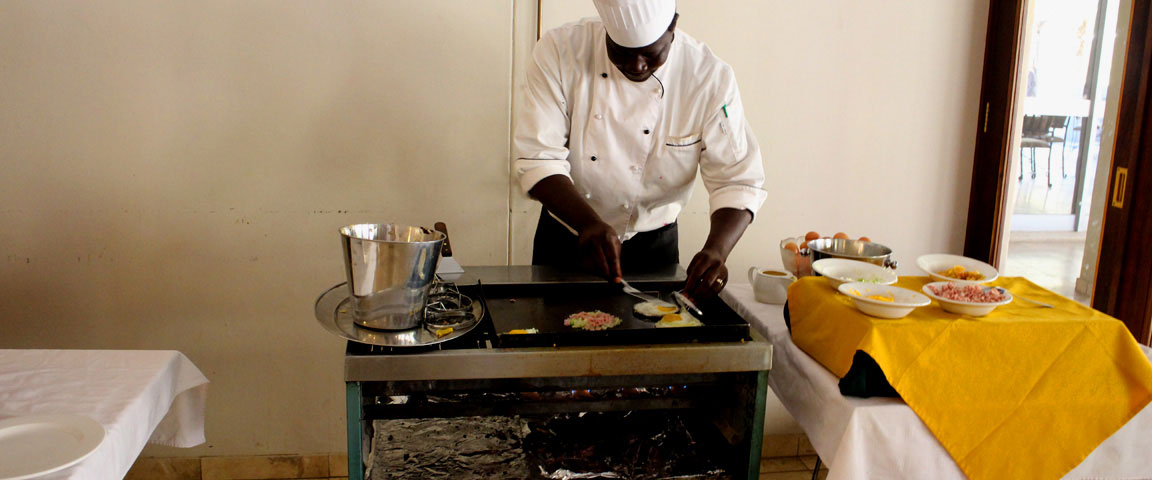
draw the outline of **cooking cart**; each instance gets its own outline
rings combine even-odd
[[[513,342],[496,327],[524,323],[523,319],[508,319],[518,310],[502,307],[485,309],[484,319],[466,334],[428,347],[379,347],[349,341],[345,358],[349,479],[364,479],[364,462],[373,420],[386,419],[655,410],[688,411],[707,418],[729,445],[730,456],[722,461],[731,478],[758,478],[768,369],[771,365],[772,347],[753,330],[733,327],[739,317],[718,300],[713,304],[703,306],[705,327],[650,329],[659,343],[641,341],[643,333],[623,325],[617,335],[582,335],[578,341],[559,335],[538,337],[554,345],[533,345],[518,335]],[[567,299],[555,300],[556,292],[566,291],[591,301],[590,308],[615,302],[614,295],[600,290],[607,284],[597,277],[561,272],[542,267],[515,266],[509,267],[471,267],[455,283],[488,304],[495,302],[522,303],[522,314],[539,317],[539,325],[562,322],[549,309],[554,306],[573,307]],[[657,396],[589,397],[524,396],[516,393],[677,386],[675,393]],[[678,267],[673,271],[627,277],[637,288],[659,290],[683,283],[683,270]],[[479,397],[473,401],[446,404],[431,402],[390,402],[395,397],[448,396],[473,392],[510,394]],[[503,317],[494,322],[493,311]],[[534,301],[543,296],[554,300]]]

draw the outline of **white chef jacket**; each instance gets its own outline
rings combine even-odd
[[[539,40],[527,69],[523,107],[516,124],[513,143],[513,168],[526,194],[538,181],[556,174],[566,175],[600,217],[627,240],[636,233],[653,230],[673,222],[689,199],[698,169],[709,194],[710,212],[723,208],[745,209],[755,214],[766,198],[760,148],[746,122],[733,71],[704,44],[677,30],[666,62],[645,82],[634,82],[624,77],[608,58],[605,43],[606,31],[598,18],[588,18],[550,30]]]

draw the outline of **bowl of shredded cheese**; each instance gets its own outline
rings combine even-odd
[[[889,319],[896,319],[905,317],[916,308],[928,305],[932,302],[928,297],[918,292],[898,287],[870,283],[852,282],[841,284],[838,288],[839,292],[849,297],[853,303],[861,312],[871,316]]]
[[[998,278],[998,270],[987,263],[971,258],[957,255],[945,254],[929,254],[918,257],[916,262],[918,267],[929,275],[933,280],[971,284],[982,284],[994,281]]]

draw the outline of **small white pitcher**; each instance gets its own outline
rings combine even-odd
[[[785,271],[763,269],[753,266],[748,271],[748,278],[754,292],[755,298],[758,302],[770,304],[782,304],[786,302],[788,286],[796,280],[795,276]]]

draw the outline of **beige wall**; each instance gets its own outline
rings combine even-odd
[[[827,234],[843,231],[854,236],[866,236],[894,248],[904,274],[922,274],[914,265],[915,257],[928,252],[961,252],[966,219],[987,13],[987,1],[938,2],[767,2],[759,0],[679,0],[680,28],[706,43],[735,70],[750,123],[763,148],[769,198],[747,234],[728,260],[734,280],[751,265],[779,265],[778,240],[814,230]],[[681,260],[684,265],[704,242],[708,227],[706,195],[701,184],[681,219]],[[590,2],[543,0],[541,25],[544,30],[595,12]],[[514,244],[531,241],[531,228],[512,232]],[[523,224],[518,210],[513,216],[513,227]]]
[[[317,295],[343,278],[337,227],[362,221],[447,222],[459,238],[457,255],[473,263],[504,264],[507,250],[507,171],[512,19],[510,2],[231,1],[109,0],[98,2],[14,0],[0,3],[0,160],[0,348],[152,348],[183,350],[210,378],[208,446],[170,452],[175,455],[246,454],[338,451],[344,449],[342,342],[317,326],[310,310]]]
[[[317,294],[343,278],[335,228],[357,221],[448,222],[464,264],[525,263],[534,220],[533,204],[509,186],[508,166],[509,106],[536,29],[535,1],[354,2],[112,0],[96,3],[40,0],[0,1],[0,310],[0,348],[160,348],[184,351],[211,379],[207,446],[188,450],[148,449],[159,456],[327,452],[343,449],[342,343],[316,326],[309,310]],[[790,2],[682,0],[682,28],[710,44],[736,71],[752,126],[764,146],[770,200],[729,262],[732,271],[778,263],[777,240],[809,230],[867,235],[896,249],[904,273],[917,273],[912,261],[923,252],[961,250],[968,193],[987,2]],[[701,245],[707,229],[705,197],[697,193],[682,220],[684,261]],[[541,13],[545,23],[559,24],[588,6],[547,0]],[[771,407],[772,431],[796,431],[781,406]]]

